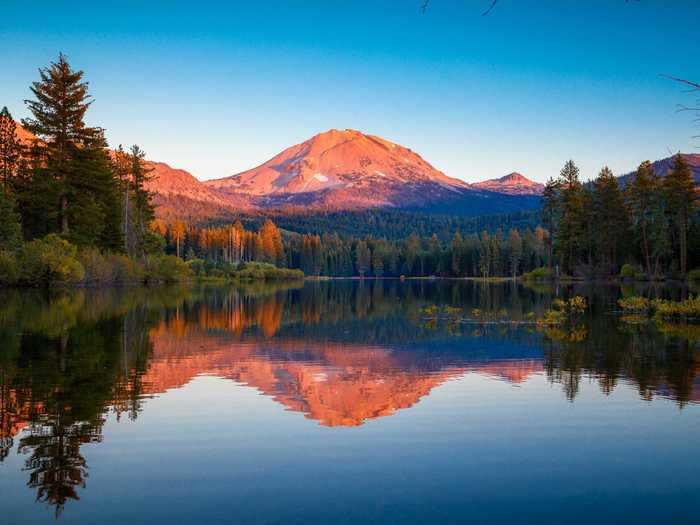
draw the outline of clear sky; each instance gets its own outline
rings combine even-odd
[[[500,176],[515,170],[541,182],[556,174],[567,158],[575,159],[587,179],[607,163],[617,173],[632,170],[641,160],[662,158],[675,151],[697,151],[692,114],[676,112],[676,104],[694,102],[682,87],[659,75],[665,73],[700,80],[700,0],[502,0],[488,17],[480,16],[490,0],[431,0],[426,14],[421,13],[422,0],[309,0],[224,2],[150,1],[93,2],[4,0],[0,9],[0,105],[7,105],[16,118],[27,116],[23,103],[38,70],[63,51],[75,67],[84,70],[95,99],[88,121],[105,127],[110,145],[138,143],[153,158],[190,171],[201,179],[226,176],[260,164],[283,149],[329,128],[352,128],[378,135],[411,148],[449,175],[471,181]]]

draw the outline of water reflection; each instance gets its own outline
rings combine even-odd
[[[574,402],[583,379],[597,381],[604,393],[609,394],[622,383],[634,385],[643,401],[659,396],[672,399],[681,407],[700,400],[700,365],[696,327],[622,323],[613,311],[620,289],[531,289],[512,284],[482,285],[473,282],[383,281],[377,282],[315,282],[281,288],[263,284],[244,288],[167,288],[151,290],[32,292],[5,292],[0,300],[0,462],[14,451],[23,456],[28,486],[36,492],[36,500],[50,504],[58,516],[68,500],[79,500],[79,489],[85,488],[89,468],[81,449],[84,444],[101,442],[104,422],[110,412],[135,421],[147,398],[183,386],[199,375],[213,375],[255,388],[288,410],[301,413],[321,425],[351,427],[410,408],[444,382],[471,373],[518,386],[537,373],[562,386],[563,395]],[[573,326],[540,328],[527,320],[542,314],[554,297],[575,293],[587,295],[592,309]],[[453,317],[426,317],[426,309],[448,307],[464,313]],[[656,289],[661,294],[681,292]]]

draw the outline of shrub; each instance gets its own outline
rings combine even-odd
[[[183,281],[191,277],[191,270],[185,261],[178,257],[170,255],[149,255],[146,264],[145,278],[148,283],[171,283]]]
[[[78,253],[78,259],[85,271],[84,282],[89,285],[95,284],[112,283],[112,269],[106,259],[98,249],[93,247],[82,248]]]
[[[145,279],[145,272],[143,264],[136,261],[123,254],[111,254],[107,256],[108,265],[111,269],[111,283],[118,285],[132,285],[142,283]]]
[[[72,284],[82,281],[85,275],[85,270],[76,257],[77,251],[76,247],[56,234],[52,234],[40,239],[36,239],[24,245],[19,255],[19,280],[30,285]]]
[[[18,275],[18,271],[16,258],[12,252],[0,252],[0,285],[12,285],[17,281]]]
[[[551,280],[552,276],[552,272],[548,268],[544,267],[539,267],[523,274],[522,278],[527,281],[544,281]]]
[[[645,297],[635,296],[628,297],[618,300],[618,304],[624,311],[628,312],[641,313],[648,312],[651,307],[651,301]]]
[[[144,277],[143,266],[136,261],[123,254],[117,254],[111,253],[103,254],[97,248],[90,247],[81,249],[78,253],[78,259],[84,268],[85,272],[84,283],[87,285],[122,285],[137,284],[143,281]]]
[[[577,295],[567,300],[563,300],[558,298],[552,302],[552,308],[546,311],[543,318],[537,323],[548,324],[562,324],[568,320],[573,321],[587,309],[587,302],[585,298]]]
[[[655,317],[660,319],[687,318],[696,319],[700,318],[700,295],[681,301],[655,300],[652,303],[655,313]]]
[[[201,259],[194,258],[188,261],[188,264],[193,274],[197,276],[202,277],[206,275],[206,262]]]
[[[620,273],[620,278],[625,279],[630,279],[634,280],[637,276],[637,269],[632,265],[627,263],[622,266]]]
[[[689,281],[693,283],[700,283],[700,268],[697,268],[690,271],[687,276],[688,280]]]
[[[240,264],[237,270],[233,272],[233,278],[241,280],[285,280],[304,279],[304,274],[301,270],[293,269],[279,268],[269,263],[253,262],[248,262]]]

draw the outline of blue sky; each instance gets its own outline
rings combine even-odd
[[[64,51],[74,66],[84,70],[95,99],[88,121],[105,127],[110,145],[138,143],[153,158],[187,170],[202,179],[226,176],[260,164],[284,148],[331,128],[352,128],[379,135],[411,148],[449,175],[471,181],[500,176],[515,170],[541,182],[558,173],[565,160],[574,158],[586,179],[607,163],[617,173],[628,171],[647,158],[654,160],[676,151],[698,151],[692,115],[675,112],[677,104],[694,102],[682,87],[660,76],[664,73],[700,80],[699,2],[694,0],[556,0],[501,0],[489,17],[480,16],[489,0],[431,0],[427,13],[421,14],[421,0],[396,0],[224,2],[98,2],[33,2],[30,13],[27,1],[3,0],[0,16],[0,100],[17,118],[27,116],[22,100],[30,96],[28,85],[37,78],[37,70]]]

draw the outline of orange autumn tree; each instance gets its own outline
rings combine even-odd
[[[184,222],[180,220],[176,220],[171,224],[170,229],[170,234],[172,238],[176,244],[176,253],[179,258],[181,255],[181,246],[184,239],[185,234],[186,230],[186,226]]]

